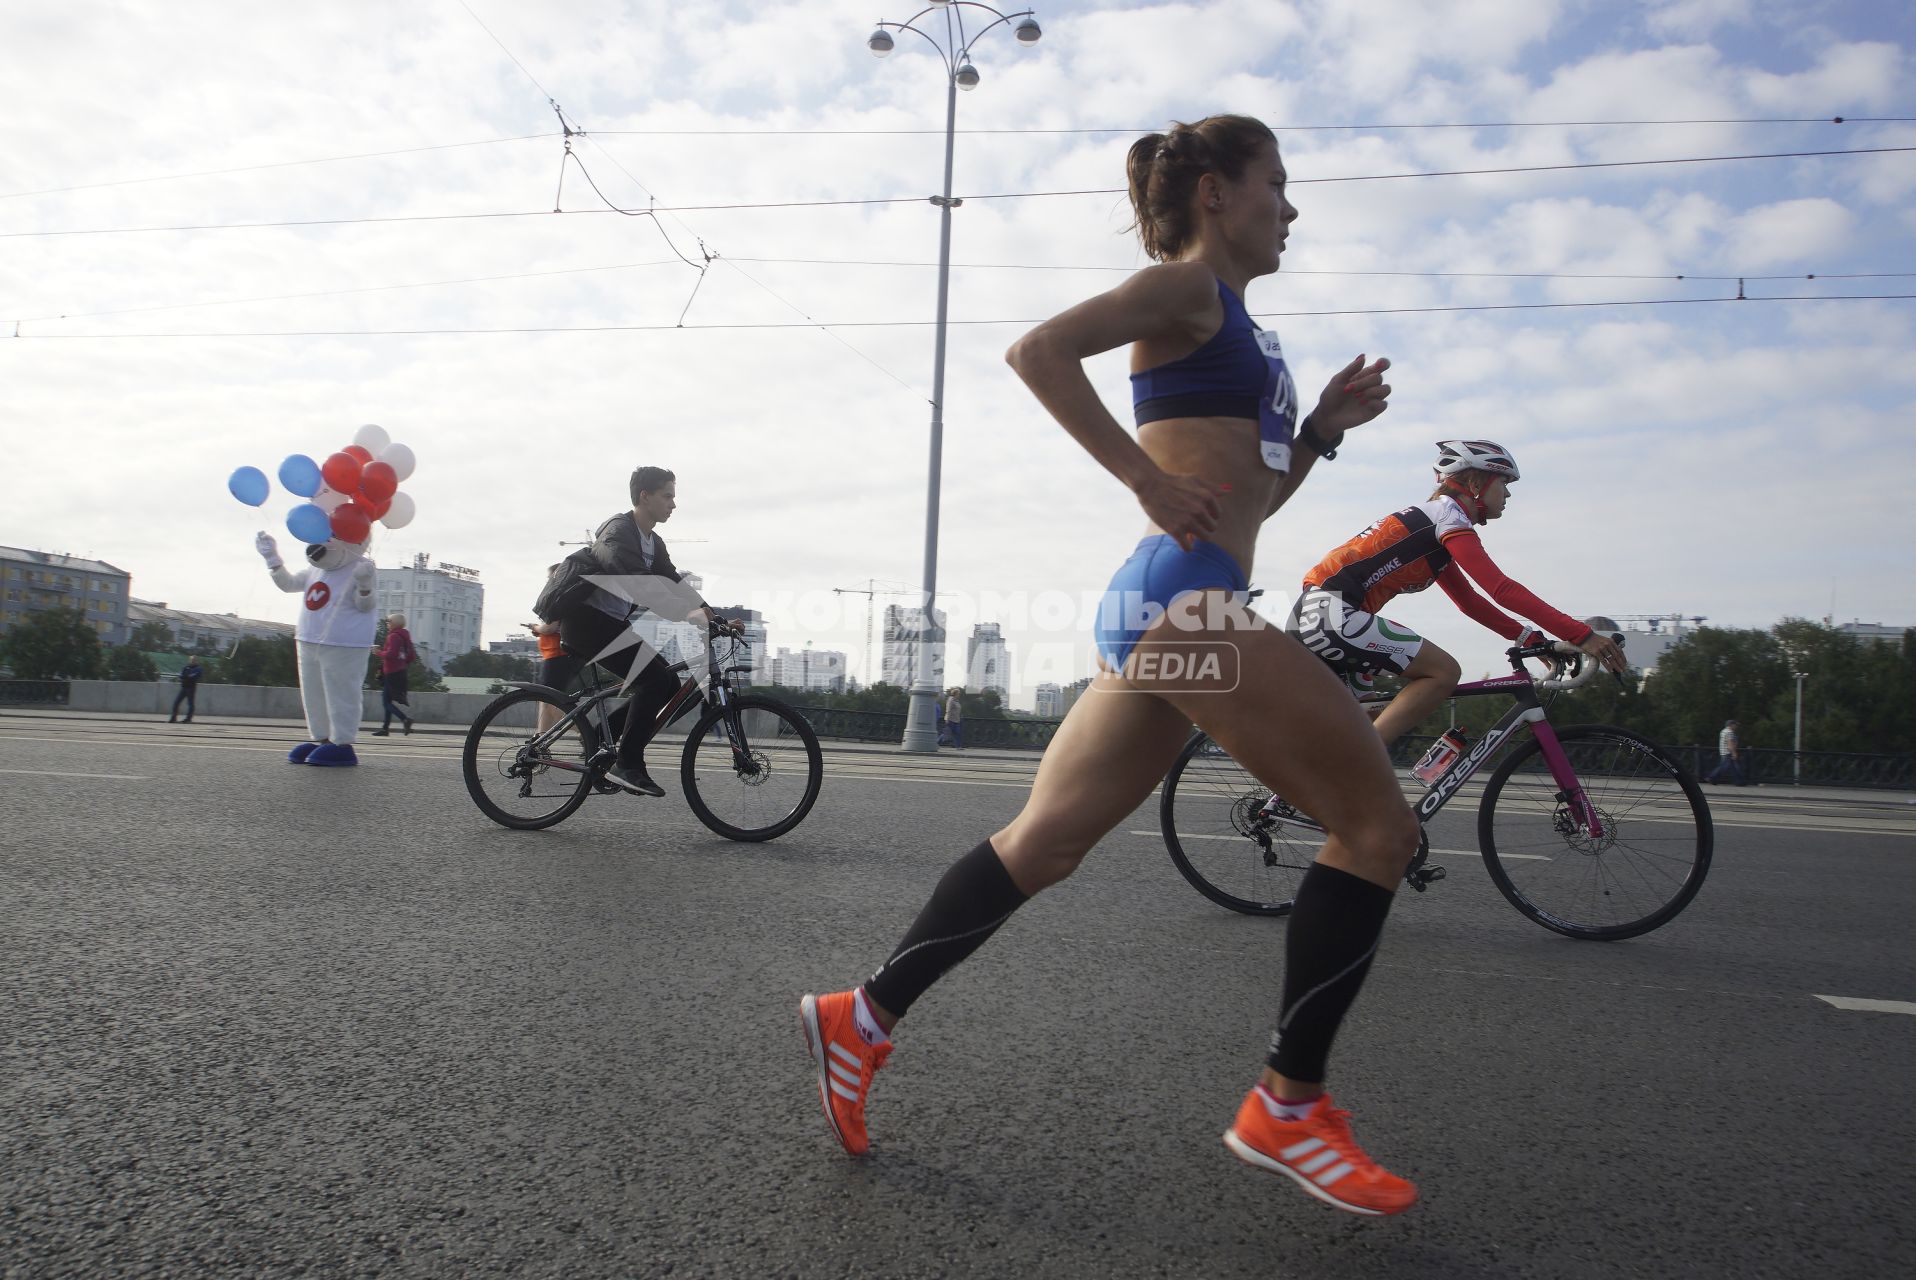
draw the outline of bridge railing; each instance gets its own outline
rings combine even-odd
[[[56,679],[42,680],[8,678],[0,678],[0,705],[67,705],[69,693],[69,681]]]

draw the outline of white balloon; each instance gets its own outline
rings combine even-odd
[[[366,424],[359,428],[353,438],[353,442],[377,457],[391,444],[390,435],[381,427],[376,424]]]
[[[393,494],[388,511],[380,521],[392,530],[404,527],[412,521],[416,513],[415,503],[411,496],[402,492]]]
[[[323,483],[309,501],[329,515],[349,500],[348,495],[340,493]]]
[[[398,480],[404,482],[415,470],[416,462],[413,452],[408,446],[400,443],[392,443],[379,450],[375,451],[377,458],[393,468]]]

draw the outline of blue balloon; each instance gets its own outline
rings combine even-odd
[[[327,542],[331,536],[331,522],[326,512],[314,504],[304,503],[290,509],[286,523],[288,530],[294,537],[307,544],[317,544]]]
[[[321,468],[307,455],[291,455],[284,460],[277,471],[282,485],[292,494],[303,497],[311,497],[317,492],[322,482]]]
[[[254,467],[245,466],[237,469],[230,476],[228,482],[229,491],[236,499],[249,506],[257,507],[262,505],[268,496],[270,488],[269,483],[263,472]]]

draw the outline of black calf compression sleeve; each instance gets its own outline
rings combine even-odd
[[[1303,1082],[1322,1083],[1331,1042],[1368,973],[1394,893],[1350,873],[1321,864],[1312,864],[1301,881],[1291,915],[1287,939],[1283,1004],[1267,1064],[1280,1075]]]
[[[1013,881],[988,839],[953,863],[892,955],[863,986],[869,999],[891,1013],[902,1018],[912,1003],[945,973],[981,946],[1028,897]]]

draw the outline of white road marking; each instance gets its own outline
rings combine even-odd
[[[1894,1013],[1916,1016],[1916,1002],[1871,999],[1824,995],[1814,997],[1842,1010]]]
[[[128,775],[37,770],[0,769],[0,774],[34,776],[120,780],[148,780],[148,775]]]

